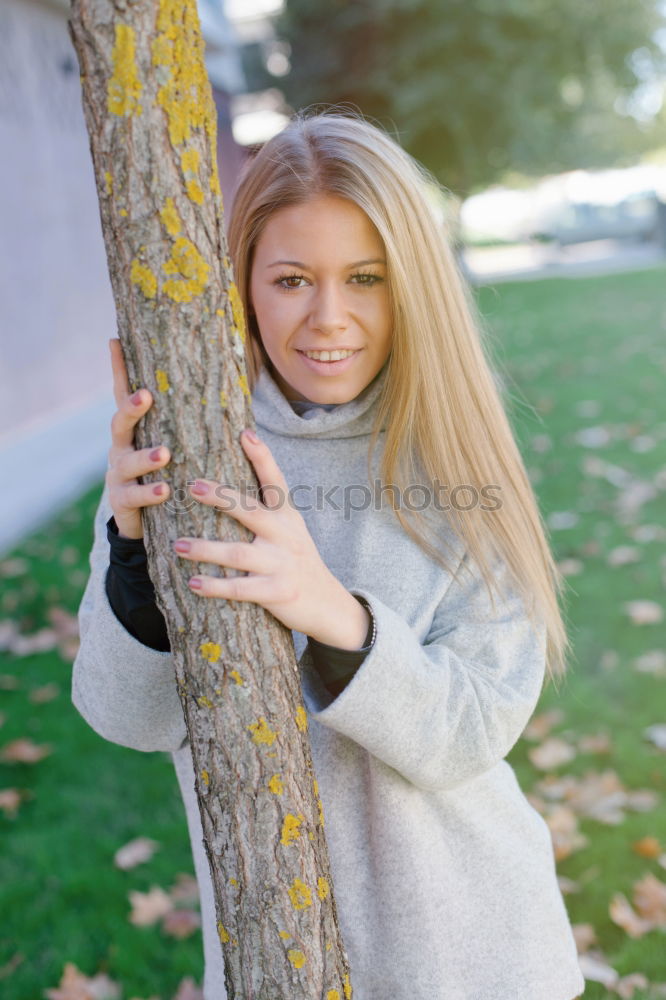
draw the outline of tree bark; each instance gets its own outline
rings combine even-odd
[[[245,325],[226,244],[216,158],[216,121],[195,0],[72,0],[70,32],[79,59],[83,98],[120,339],[132,389],[147,386],[155,402],[137,428],[136,447],[164,442],[173,458],[160,475],[171,483],[170,501],[142,510],[149,570],[168,629],[176,677],[194,763],[198,801],[216,900],[217,927],[224,958],[226,987],[230,1000],[340,1000],[351,997],[348,964],[338,925],[321,806],[312,763],[297,665],[290,631],[258,604],[197,598],[186,584],[193,571],[213,572],[212,565],[177,559],[169,544],[181,535],[248,541],[252,535],[230,516],[193,500],[185,486],[199,477],[232,484],[257,481],[238,441],[242,428],[254,426],[244,357]]]

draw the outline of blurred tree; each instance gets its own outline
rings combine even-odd
[[[461,196],[497,178],[507,169],[531,173],[605,165],[653,145],[644,125],[617,110],[642,80],[648,65],[656,72],[666,63],[666,55],[653,40],[656,29],[665,24],[658,0],[469,0],[333,0],[325,5],[314,5],[308,0],[289,0],[276,22],[277,36],[291,45],[290,72],[278,80],[249,59],[250,84],[257,89],[279,85],[288,103],[297,108],[314,103],[349,102],[398,132],[401,144],[431,169],[441,182]]]

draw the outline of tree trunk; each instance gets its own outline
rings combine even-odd
[[[171,484],[171,500],[143,511],[149,570],[167,626],[196,776],[196,789],[216,900],[218,928],[229,1000],[340,1000],[351,997],[347,961],[338,926],[321,807],[313,768],[291,632],[258,604],[202,599],[191,592],[186,581],[197,570],[210,574],[214,567],[177,559],[169,544],[181,535],[249,541],[253,536],[230,516],[193,500],[186,488],[197,476],[229,484],[257,481],[238,441],[242,428],[254,426],[244,358],[245,323],[226,245],[216,158],[216,121],[195,0],[72,0],[70,31],[79,60],[86,117],[119,332],[132,390],[146,385],[155,402],[136,429],[137,448],[164,442],[173,458],[162,474]]]

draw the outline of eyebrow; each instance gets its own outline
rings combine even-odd
[[[304,270],[312,270],[304,263],[299,261],[287,260],[279,260],[267,265],[266,269],[280,265],[286,265],[298,267]],[[372,258],[359,261],[348,265],[348,269],[376,263],[386,264],[386,260],[382,258]]]

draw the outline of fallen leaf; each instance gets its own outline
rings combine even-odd
[[[621,978],[617,983],[615,987],[616,994],[624,1000],[632,1000],[637,989],[646,989],[649,985],[649,981],[643,973],[635,972]]]
[[[656,602],[649,600],[636,600],[623,603],[623,609],[630,618],[633,624],[637,625],[654,624],[661,622],[663,618],[663,611],[661,606]]]
[[[650,673],[657,677],[666,677],[666,652],[660,649],[648,651],[641,655],[633,662],[633,666],[636,671],[646,673]]]
[[[560,890],[564,895],[575,893],[580,891],[580,883],[560,873],[557,874],[557,879]]]
[[[196,878],[190,874],[180,872],[177,876],[176,882],[169,891],[169,895],[174,902],[196,903],[199,899],[199,888]]]
[[[21,738],[10,742],[0,752],[0,759],[7,762],[14,763],[35,763],[52,753],[54,747],[50,744],[38,745],[28,739]]]
[[[0,809],[4,812],[6,817],[11,819],[15,816],[19,808],[22,796],[20,790],[13,788],[7,788],[5,789],[0,789]]]
[[[615,567],[637,562],[640,557],[639,550],[632,546],[619,546],[610,551],[608,555],[607,561],[609,565]]]
[[[660,750],[666,750],[666,724],[654,724],[643,730],[643,736],[648,740],[655,744]]]
[[[631,844],[633,852],[642,857],[654,859],[659,857],[662,852],[662,848],[659,840],[653,836],[646,836]]]
[[[558,562],[557,566],[562,575],[567,576],[579,575],[584,569],[584,565],[581,560],[574,558],[569,558]]]
[[[654,928],[652,921],[642,918],[636,913],[627,899],[622,893],[614,893],[609,906],[609,914],[614,923],[624,929],[630,938],[640,938]]]
[[[596,734],[584,735],[579,738],[577,746],[579,752],[586,753],[608,753],[612,750],[610,739],[607,733],[600,732]]]
[[[114,856],[114,863],[116,867],[125,870],[129,870],[149,860],[160,846],[159,842],[146,838],[140,837],[129,842],[117,850]]]
[[[91,978],[86,976],[72,963],[68,962],[65,966],[59,987],[44,990],[44,996],[49,1000],[119,1000],[121,993],[119,985],[111,980],[106,974],[101,973]]]
[[[597,937],[593,925],[589,923],[582,923],[580,924],[572,924],[572,928],[573,934],[576,944],[577,951],[579,955],[588,951],[593,944],[597,943]]]
[[[666,885],[650,872],[633,884],[633,902],[641,917],[651,921],[654,927],[666,928]]]
[[[574,434],[574,440],[585,447],[593,448],[602,447],[609,443],[611,439],[610,433],[606,427],[600,426],[584,428]]]
[[[173,909],[164,916],[162,923],[162,929],[165,934],[179,939],[183,939],[192,935],[201,925],[201,918],[199,912],[187,909]]]
[[[568,806],[560,805],[551,808],[544,817],[551,833],[554,854],[556,862],[560,861],[586,846],[589,839],[578,830],[578,817]]]
[[[533,765],[541,770],[551,770],[574,759],[576,755],[576,748],[559,737],[550,737],[540,745],[528,751],[528,757]]]
[[[579,515],[574,512],[565,511],[563,512],[554,512],[549,515],[547,519],[547,523],[552,530],[563,530],[571,528],[578,524],[579,520]]]
[[[185,977],[179,985],[177,992],[174,996],[173,1000],[204,1000],[203,990],[197,986],[195,981],[190,977]]]
[[[58,697],[60,693],[60,689],[58,685],[54,683],[50,683],[34,689],[29,693],[29,700],[35,704],[40,704],[48,702]]]
[[[587,952],[578,957],[579,966],[583,975],[586,980],[599,983],[609,988],[613,988],[620,978],[617,971],[610,966],[604,956],[600,953]]]
[[[132,911],[129,917],[130,922],[137,926],[149,926],[153,925],[173,909],[173,902],[170,897],[161,887],[152,886],[148,893],[143,893],[136,891],[130,891],[128,895],[132,906]]]
[[[533,741],[539,741],[545,738],[553,727],[561,722],[564,718],[564,712],[557,707],[533,716],[526,727],[523,731],[522,736],[527,739]]]

